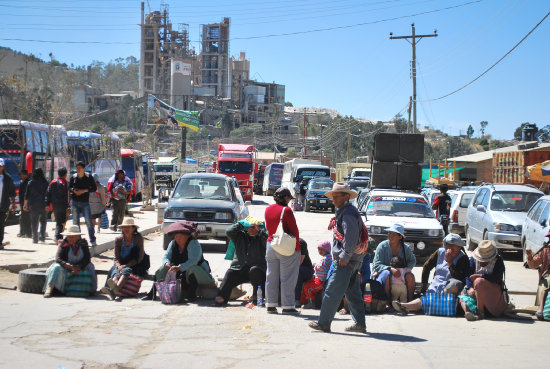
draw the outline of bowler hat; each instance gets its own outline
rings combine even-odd
[[[188,220],[185,220],[174,223],[173,223],[168,227],[167,231],[167,235],[173,235],[179,233],[190,235],[198,232],[197,227],[198,226],[196,222],[186,221]]]

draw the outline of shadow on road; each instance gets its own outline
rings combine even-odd
[[[425,342],[428,340],[417,337],[405,335],[398,334],[384,333],[376,333],[368,332],[367,335],[371,338],[388,341],[399,342]]]
[[[506,251],[500,250],[500,253],[505,261],[516,261],[523,262],[523,254],[522,252],[510,251]]]
[[[251,203],[253,205],[267,205],[265,206],[269,205],[268,203],[262,200],[252,200]]]
[[[226,252],[226,247],[225,242],[212,242],[204,240],[200,240],[200,243],[202,247],[203,252],[225,254]]]

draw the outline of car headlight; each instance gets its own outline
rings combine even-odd
[[[381,234],[382,232],[382,231],[381,227],[377,226],[371,226],[370,228],[370,232],[374,234]]]
[[[176,219],[183,219],[184,217],[184,211],[179,209],[171,209],[169,208],[165,210],[164,216],[165,218]]]
[[[498,223],[500,224],[495,224],[495,230],[500,231],[510,232],[514,232],[516,231],[516,227],[512,225],[508,224],[502,224]]]
[[[432,229],[428,230],[428,235],[431,237],[435,237],[439,236],[441,231],[438,229]]]
[[[421,241],[422,242],[418,242],[417,245],[418,250],[423,250],[425,247],[425,243]]]
[[[226,212],[217,212],[215,215],[215,219],[218,220],[232,220],[232,217],[233,219],[232,213]]]

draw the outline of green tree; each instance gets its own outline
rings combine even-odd
[[[541,142],[550,142],[550,125],[547,125],[538,130],[538,140]]]
[[[292,107],[293,107],[293,105],[290,101],[286,101],[284,106],[287,107],[285,106]]]
[[[527,122],[523,122],[525,123],[521,123],[521,125],[515,129],[514,134],[514,139],[520,141],[523,139],[522,133],[524,128],[527,126],[531,125],[531,123]],[[536,127],[536,123],[535,125],[534,123],[536,131],[538,131],[538,127]]]
[[[482,138],[485,134],[486,127],[488,126],[488,122],[486,121],[481,121],[480,124],[480,130],[481,136]]]
[[[470,140],[473,136],[474,132],[474,130],[471,124],[470,124],[467,129],[467,135]]]

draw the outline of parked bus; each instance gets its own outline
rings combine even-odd
[[[69,168],[70,162],[67,141],[67,131],[61,126],[51,125],[6,119],[0,119],[0,157],[4,159],[5,163],[5,171],[11,176],[18,191],[20,180],[19,174],[20,170],[25,169],[30,173],[36,168],[40,168],[44,170],[45,175],[48,180],[56,177],[58,168],[63,167]]]
[[[121,167],[120,140],[116,134],[103,135],[96,133],[84,131],[67,131],[69,147],[71,157],[71,173],[76,170],[75,166],[77,162],[81,161],[88,165],[86,170],[91,173],[97,173],[100,179],[100,183],[106,186],[109,178]]]
[[[262,189],[263,195],[272,195],[277,188],[281,187],[282,177],[284,165],[283,163],[272,163],[267,166],[264,171],[264,176],[263,180]]]
[[[125,172],[126,176],[130,178],[133,184],[131,194],[131,201],[142,201],[142,191],[145,185],[145,180],[143,170],[143,156],[141,152],[137,150],[131,149],[121,149],[122,164],[122,168]]]

